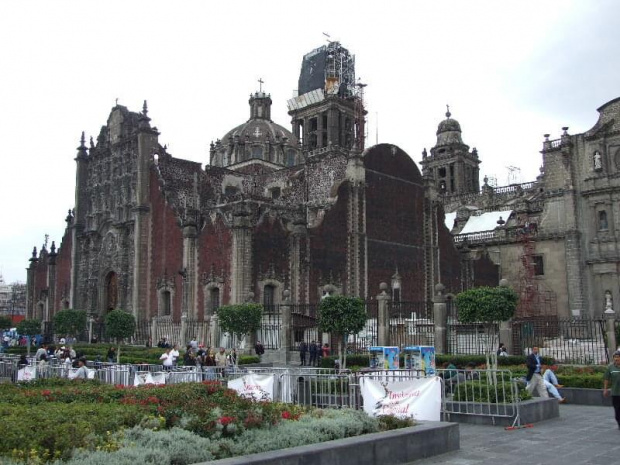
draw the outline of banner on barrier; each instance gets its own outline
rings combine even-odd
[[[36,377],[36,367],[34,366],[26,366],[18,370],[17,380],[20,381],[27,381],[34,380]]]
[[[392,381],[371,379],[363,376],[360,380],[364,409],[371,416],[392,415],[402,418],[412,418],[417,420],[440,421],[441,401],[441,383],[439,378],[435,377],[402,381]]]
[[[228,388],[232,389],[238,392],[241,396],[250,397],[256,400],[273,400],[274,376],[270,374],[268,375],[251,374],[232,380],[228,381]]]

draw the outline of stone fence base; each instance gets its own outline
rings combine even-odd
[[[425,422],[413,427],[365,435],[292,448],[213,461],[194,465],[300,465],[355,465],[400,464],[460,449],[459,426],[454,423]]]

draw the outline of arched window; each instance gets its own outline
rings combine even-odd
[[[207,308],[208,315],[213,315],[220,306],[220,288],[214,287],[209,290]]]
[[[603,210],[598,212],[598,229],[601,230],[607,230],[608,228],[608,222],[607,215],[605,210]]]
[[[271,285],[265,285],[263,291],[263,304],[265,308],[266,309],[273,306],[275,303],[275,286]]]
[[[172,299],[171,292],[167,290],[166,290],[162,292],[162,315],[166,316],[170,316],[172,312]]]

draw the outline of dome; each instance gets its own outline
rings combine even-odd
[[[459,123],[456,119],[451,119],[451,114],[449,110],[446,113],[446,119],[440,122],[436,133],[437,137],[437,146],[456,144],[463,144],[461,136],[461,128]]]
[[[302,159],[297,138],[288,130],[270,119],[271,100],[270,95],[263,92],[256,92],[250,96],[250,119],[226,133],[222,139],[211,145],[211,165],[224,167],[252,160],[263,160],[277,165],[292,166],[301,163]]]

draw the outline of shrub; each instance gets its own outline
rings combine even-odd
[[[470,381],[458,384],[453,394],[453,400],[459,402],[503,403],[513,403],[517,400],[513,395],[510,385],[506,384],[497,386],[490,385],[482,381]],[[531,398],[531,394],[526,390],[524,386],[519,383],[518,396],[521,400],[527,400]]]

